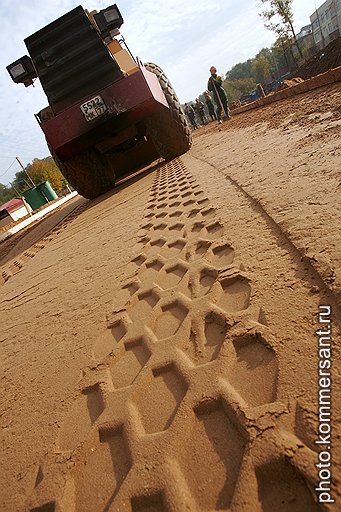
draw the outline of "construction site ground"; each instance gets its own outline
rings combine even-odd
[[[0,510],[48,512],[151,511],[313,512],[341,510],[340,342],[341,250],[340,209],[341,166],[341,83],[337,83],[237,115],[220,125],[214,122],[195,131],[192,151],[177,160],[148,169],[93,202],[79,198],[24,234],[2,246],[0,301],[1,429]],[[332,307],[332,476],[331,505],[318,504],[317,434],[318,424],[318,314],[320,305]]]

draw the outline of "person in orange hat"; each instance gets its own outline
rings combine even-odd
[[[217,75],[217,69],[213,66],[211,66],[210,71],[211,75],[208,81],[208,87],[207,87],[209,91],[213,92],[214,100],[217,106],[217,111],[216,111],[219,124],[222,123],[221,116],[223,110],[227,119],[231,119],[230,111],[228,106],[227,97],[225,91],[222,86],[223,81],[221,77]]]

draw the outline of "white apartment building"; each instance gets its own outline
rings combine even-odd
[[[341,0],[326,0],[310,17],[315,45],[321,48],[326,45],[331,41],[341,35]]]

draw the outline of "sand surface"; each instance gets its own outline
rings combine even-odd
[[[239,115],[220,126],[214,123],[195,131],[192,151],[171,163],[155,166],[93,202],[79,198],[29,230],[0,245],[1,280],[0,345],[1,396],[0,401],[1,452],[0,473],[0,510],[45,512],[154,511],[309,512],[341,510],[340,389],[340,309],[341,283],[340,179],[341,85],[335,85]],[[318,310],[320,305],[332,305],[333,361],[333,505],[324,506],[316,502],[317,421],[318,364],[317,349]]]

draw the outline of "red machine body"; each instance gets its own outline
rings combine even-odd
[[[116,4],[100,11],[91,13],[78,6],[25,39],[25,43],[30,56],[25,56],[6,67],[14,82],[29,85],[38,77],[48,99],[48,106],[35,115],[43,132],[52,155],[67,181],[84,197],[93,198],[111,189],[116,179],[147,165],[160,158],[171,159],[185,153],[191,147],[191,136],[187,121],[174,90],[161,68],[152,63],[144,64],[133,58],[118,29],[124,21]]]
[[[168,109],[168,104],[157,78],[154,74],[144,68],[143,64],[139,62],[139,71],[129,76],[124,77],[102,90],[98,91],[98,95],[102,98],[107,108],[105,112],[91,121],[87,121],[80,107],[87,102],[87,99],[80,101],[53,117],[45,121],[40,120],[37,114],[37,118],[48,142],[58,157],[64,160],[72,156],[90,145],[94,145],[109,136],[113,140],[116,135],[154,113],[159,109]]]

